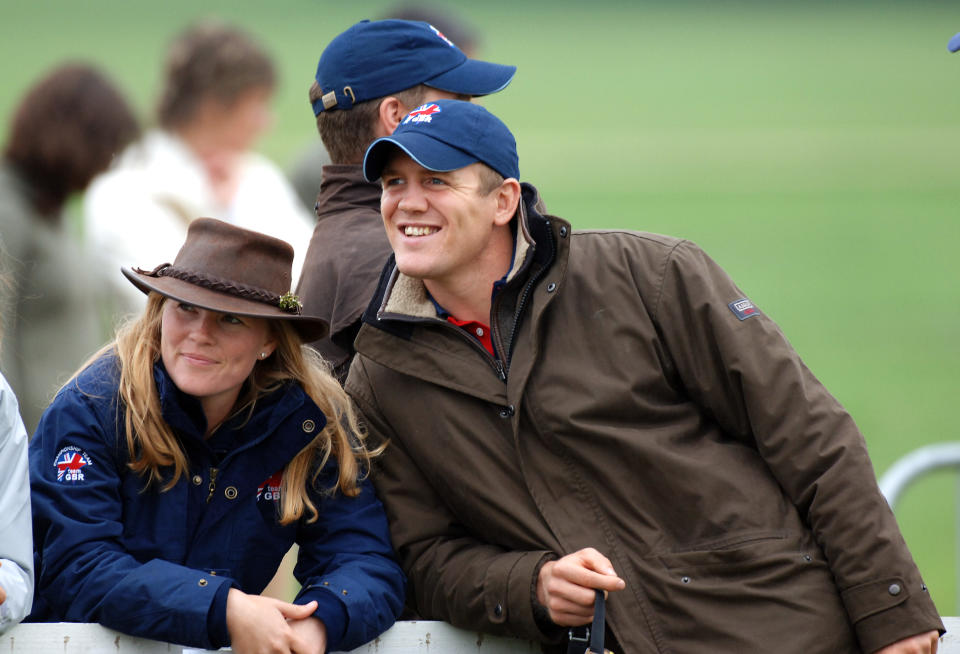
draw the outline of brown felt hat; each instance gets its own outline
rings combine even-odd
[[[164,296],[202,308],[223,313],[289,321],[304,341],[312,341],[327,335],[328,323],[319,317],[301,315],[301,303],[290,291],[294,250],[286,241],[210,218],[198,218],[189,225],[186,240],[172,264],[164,264],[150,271],[139,269],[122,268],[123,274],[144,293],[154,291]]]

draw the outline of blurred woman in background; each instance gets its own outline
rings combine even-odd
[[[189,222],[197,216],[209,216],[284,239],[295,247],[294,278],[298,275],[315,220],[299,203],[292,188],[276,165],[250,150],[271,123],[270,105],[276,84],[276,72],[271,58],[247,33],[217,22],[202,22],[181,33],[170,46],[165,63],[163,87],[157,109],[157,125],[125,153],[115,169],[95,180],[85,200],[86,231],[91,244],[109,259],[109,271],[135,263],[157,265],[183,242]]]
[[[100,71],[86,64],[72,63],[58,67],[32,86],[14,112],[0,166],[0,242],[3,267],[11,272],[11,283],[0,291],[0,314],[6,330],[2,351],[2,370],[19,399],[24,422],[32,433],[42,411],[66,376],[110,337],[116,315],[127,309],[115,285],[107,281],[67,228],[63,207],[72,193],[83,191],[94,177],[109,166],[115,155],[138,136],[139,130],[134,114],[123,96]]]

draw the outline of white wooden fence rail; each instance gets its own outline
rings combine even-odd
[[[0,654],[201,654],[209,650],[200,650],[128,636],[94,624],[65,623],[21,624],[0,637]],[[484,635],[455,628],[443,622],[423,621],[399,622],[379,638],[355,650],[349,654],[535,654],[541,651],[536,644],[525,641]],[[938,654],[960,654],[960,617],[944,617],[944,622],[948,632],[941,640]],[[784,634],[784,641],[789,642],[789,634]]]

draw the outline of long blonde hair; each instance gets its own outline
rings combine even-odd
[[[319,512],[308,496],[308,483],[312,485],[331,455],[335,455],[339,468],[337,484],[327,492],[338,490],[348,496],[359,494],[358,482],[367,472],[372,453],[364,447],[364,436],[349,398],[329,372],[327,366],[316,352],[302,343],[293,328],[284,320],[269,321],[277,346],[272,356],[256,364],[233,413],[252,411],[258,399],[291,380],[297,382],[326,416],[327,423],[324,429],[285,466],[281,488],[280,523],[289,524],[309,513],[308,522],[316,521]],[[162,416],[159,396],[153,377],[154,366],[160,359],[160,327],[165,296],[150,292],[144,313],[119,329],[114,343],[104,350],[114,349],[120,361],[119,395],[124,409],[124,433],[131,459],[128,465],[134,472],[146,477],[145,487],[162,483],[162,491],[167,491],[189,472],[187,458],[175,435]],[[172,476],[167,480],[162,469],[173,466]]]

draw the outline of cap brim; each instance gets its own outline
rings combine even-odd
[[[152,277],[135,271],[124,266],[121,270],[126,278],[144,293],[156,292],[166,297],[204,309],[235,315],[287,321],[298,333],[304,342],[311,342],[326,336],[329,330],[327,322],[319,317],[292,314],[264,303],[246,299],[206,288],[172,277]]]
[[[515,66],[496,64],[467,58],[461,65],[422,82],[428,86],[452,93],[474,96],[483,96],[498,92],[510,84],[517,70]]]
[[[393,152],[398,148],[412,158],[417,164],[429,170],[440,172],[456,170],[477,162],[477,158],[461,150],[421,133],[410,131],[397,135],[379,138],[371,145],[364,157],[363,170],[365,178],[372,183],[379,179]]]
[[[950,40],[948,44],[948,50],[951,52],[957,52],[960,48],[960,33],[956,33]]]

